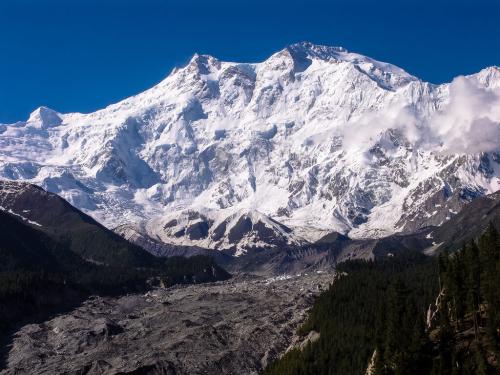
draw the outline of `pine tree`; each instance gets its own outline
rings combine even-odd
[[[487,230],[480,240],[481,276],[481,292],[486,304],[486,310],[488,318],[488,333],[495,346],[498,346],[498,333],[497,331],[500,327],[500,296],[498,292],[500,285],[500,280],[497,271],[497,266],[500,260],[499,239],[498,232],[491,221]]]
[[[428,371],[430,365],[427,351],[429,344],[429,339],[425,330],[425,324],[422,315],[418,315],[412,330],[411,339],[408,350],[408,364],[406,365],[403,373],[410,375],[418,375]]]
[[[459,326],[465,315],[467,294],[466,289],[466,282],[465,278],[466,272],[464,261],[464,257],[465,251],[463,250],[458,252],[452,256],[447,288],[450,294],[450,300],[452,307],[455,323],[455,329],[459,329]]]
[[[433,373],[441,375],[448,375],[452,373],[453,361],[452,362],[453,354],[453,330],[450,321],[447,306],[447,301],[443,301],[443,302],[439,309],[439,323],[438,346],[438,360],[433,365]]]
[[[404,313],[405,301],[408,292],[404,284],[400,278],[397,278],[390,286],[388,294],[387,310],[387,332],[384,355],[385,362],[388,367],[394,369],[399,367],[401,362],[401,354],[400,349],[404,346],[402,341],[405,339],[404,335],[401,331]]]
[[[475,242],[471,241],[466,249],[467,286],[467,295],[468,309],[472,316],[473,320],[475,337],[477,342],[479,333],[479,312],[481,291],[480,278],[481,270],[480,265],[479,250]]]

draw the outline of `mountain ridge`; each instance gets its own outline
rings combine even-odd
[[[303,228],[348,233],[352,237],[383,237],[396,232],[410,232],[429,225],[440,225],[476,197],[497,191],[500,187],[500,146],[495,140],[500,133],[500,69],[491,66],[472,76],[460,77],[449,84],[436,85],[422,81],[399,68],[337,47],[318,46],[305,42],[288,46],[262,62],[249,64],[224,62],[207,55],[195,55],[185,67],[177,69],[151,89],[90,114],[61,114],[43,107],[34,112],[28,121],[0,126],[0,177],[36,183],[57,194],[110,228],[143,222],[160,221],[164,217],[195,210],[213,221],[223,221],[241,211],[256,211],[294,230]],[[184,245],[205,247],[206,243],[185,238]],[[163,228],[149,228],[148,235],[162,237]]]

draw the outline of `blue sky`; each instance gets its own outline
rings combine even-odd
[[[150,87],[165,77],[173,67],[185,64],[194,52],[207,53],[229,61],[260,61],[290,43],[306,40],[316,43],[340,46],[399,66],[422,79],[437,83],[448,81],[458,74],[469,74],[491,65],[500,65],[500,0],[433,0],[365,1],[329,0],[253,0],[204,0],[0,0],[0,123],[26,119],[29,113],[38,106],[45,105],[62,112],[90,112]]]

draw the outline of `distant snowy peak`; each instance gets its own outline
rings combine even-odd
[[[0,178],[29,181],[56,193],[109,227],[133,225],[135,229],[144,229],[153,240],[212,248],[233,248],[236,252],[257,246],[300,243],[306,232],[319,233],[337,231],[359,237],[381,236],[400,231],[409,231],[446,221],[472,199],[500,189],[500,73],[497,67],[487,68],[474,75],[456,78],[452,83],[436,85],[424,82],[395,66],[336,47],[320,46],[305,42],[288,46],[260,63],[225,62],[208,55],[195,55],[186,66],[176,69],[151,89],[90,114],[61,114],[44,107],[37,109],[27,121],[0,126]],[[200,214],[199,219],[188,219],[193,212]],[[233,226],[240,235],[234,237]]]
[[[312,62],[312,60],[321,60],[334,63],[349,63],[354,65],[363,73],[378,81],[382,82],[393,87],[397,87],[418,79],[406,72],[402,69],[392,64],[381,62],[359,54],[350,52],[342,47],[335,47],[316,45],[309,42],[303,42],[288,46],[285,50],[289,52],[291,57],[296,61],[298,66],[305,70]]]
[[[43,106],[38,108],[30,114],[27,124],[29,124],[39,128],[44,129],[54,126],[60,125],[63,121],[59,113],[49,108]]]
[[[195,54],[187,66],[179,70],[175,70],[172,74],[177,74],[181,71],[186,72],[214,80],[220,79],[223,72],[227,74],[241,73],[253,80],[260,78],[265,80],[266,77],[276,79],[272,72],[280,72],[291,75],[302,73],[315,61],[320,65],[325,64],[333,65],[348,64],[356,68],[360,73],[364,74],[385,87],[393,89],[406,84],[417,79],[400,68],[388,63],[377,61],[362,55],[350,52],[342,47],[334,47],[317,45],[307,42],[291,44],[261,63],[251,64],[230,63],[221,61],[209,55],[201,55]],[[256,77],[260,71],[262,77]]]
[[[479,72],[475,74],[470,75],[469,78],[475,79],[479,84],[485,87],[492,89],[500,89],[500,67],[496,66],[492,66],[483,69]]]

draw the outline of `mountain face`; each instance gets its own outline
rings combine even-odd
[[[436,85],[422,81],[399,68],[340,48],[301,43],[289,46],[260,63],[250,64],[224,62],[207,55],[195,55],[187,66],[176,70],[152,89],[90,114],[62,114],[41,106],[26,121],[0,126],[0,178],[28,181],[60,195],[96,220],[128,237],[146,235],[152,242],[232,250],[237,256],[251,249],[311,243],[333,230],[354,237],[380,237],[399,232],[411,232],[426,226],[442,224],[473,199],[500,189],[500,68],[492,67],[467,77],[459,77],[449,84]]]
[[[500,228],[500,191],[495,193],[476,199],[465,207],[456,215],[453,218],[431,232],[428,237],[433,239],[434,244],[439,245],[439,250],[458,250],[471,241],[476,239],[479,235],[487,230],[489,223],[493,224],[496,228]]]
[[[183,250],[178,248],[189,244],[194,244],[205,249],[226,249],[229,254],[239,256],[253,249],[281,249],[292,246],[300,246],[309,242],[299,236],[289,227],[255,210],[239,210],[228,216],[226,211],[220,215],[215,212],[203,214],[197,211],[187,210],[171,214],[134,225],[126,224],[115,228],[116,232],[133,243],[139,244],[154,254],[163,255],[170,253],[167,249],[155,251],[155,243],[166,244],[176,247],[176,253]],[[191,251],[195,251],[191,245]]]

